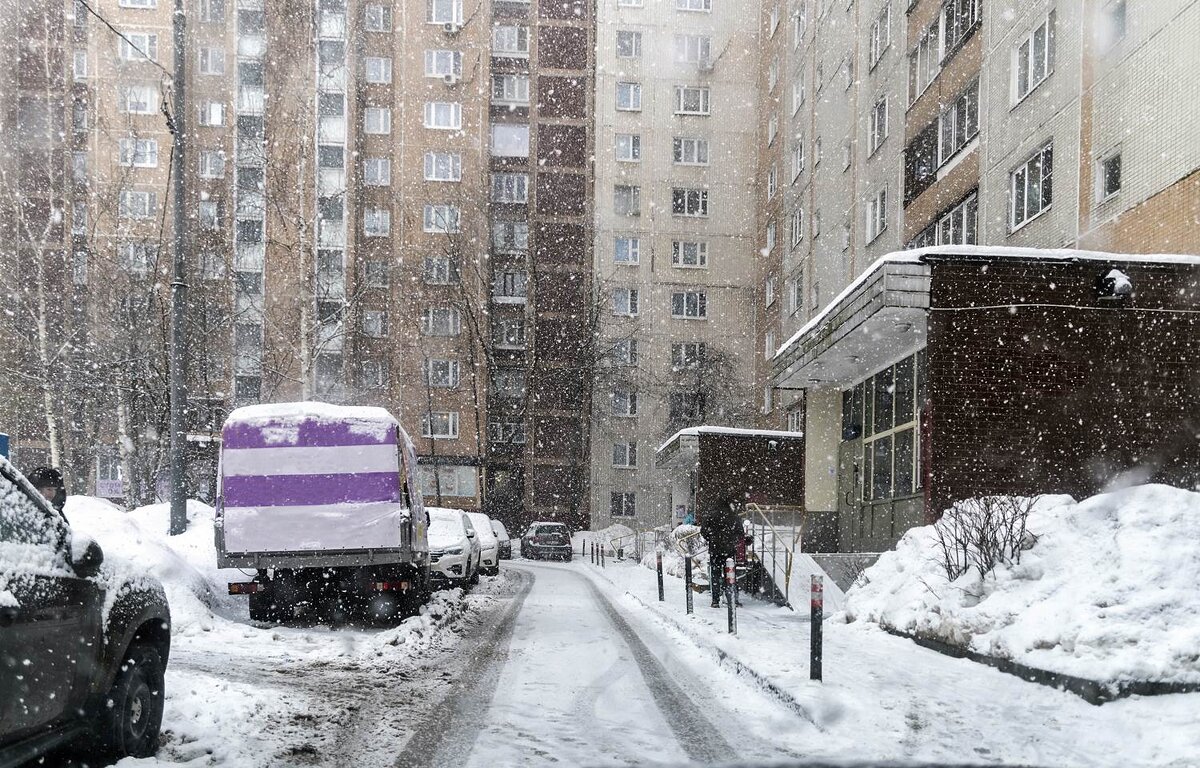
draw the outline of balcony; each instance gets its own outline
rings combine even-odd
[[[347,70],[343,63],[334,66],[322,67],[318,75],[318,90],[328,92],[341,92],[345,90],[347,78],[346,74]]]
[[[318,134],[318,139],[321,144],[344,144],[346,140],[346,120],[344,116],[324,116],[319,119]]]
[[[346,240],[346,229],[344,221],[320,220],[318,227],[318,245],[321,247],[329,247],[344,248]]]
[[[344,169],[332,168],[324,168],[319,170],[317,180],[318,196],[325,197],[340,195],[345,192],[345,173]]]
[[[261,243],[239,243],[235,251],[234,268],[240,271],[261,271],[264,265],[265,257],[265,245]]]
[[[239,36],[237,50],[238,56],[241,58],[258,60],[265,56],[266,49],[265,38],[260,35],[247,36]]]
[[[243,86],[239,86],[237,101],[237,110],[239,114],[252,115],[262,115],[264,112],[264,104],[265,98],[262,86]]]
[[[346,22],[345,14],[343,12],[330,10],[323,10],[320,17],[318,33],[319,38],[326,39],[341,40],[345,38]]]

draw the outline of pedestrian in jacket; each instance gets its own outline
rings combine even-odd
[[[66,496],[66,490],[62,474],[58,469],[42,466],[34,469],[26,476],[29,481],[51,504],[59,512],[63,512]]]

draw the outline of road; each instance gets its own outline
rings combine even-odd
[[[465,673],[422,728],[418,729],[396,761],[396,766],[483,766],[549,763],[604,765],[626,765],[669,762],[709,764],[747,757],[746,745],[754,742],[738,723],[739,715],[716,703],[714,693],[671,655],[679,649],[665,644],[660,635],[634,623],[573,566],[521,562],[512,568],[527,581],[499,620],[495,634],[479,644]],[[777,759],[787,755],[770,751],[755,757]]]

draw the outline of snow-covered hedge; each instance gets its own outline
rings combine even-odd
[[[1020,554],[1020,561],[1002,564],[986,577],[973,568],[951,582],[947,579],[935,525],[909,530],[893,551],[885,553],[848,594],[847,618],[873,622],[1043,669],[1105,682],[1133,680],[1200,682],[1200,537],[1200,493],[1159,485],[1145,485],[1103,494],[1078,502],[1067,496],[1041,496],[1033,506],[1026,524],[1032,545]]]

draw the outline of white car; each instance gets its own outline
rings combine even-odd
[[[492,521],[486,514],[474,512],[466,513],[478,534],[478,539],[481,550],[481,572],[487,575],[499,575],[499,540],[492,528]]]
[[[511,538],[502,522],[493,518],[491,522],[493,532],[496,534],[499,545],[499,559],[512,559],[512,553]]]
[[[441,508],[426,508],[429,515],[428,539],[430,548],[431,580],[450,586],[464,586],[478,581],[481,548],[478,542],[478,537],[466,513],[461,510]]]

